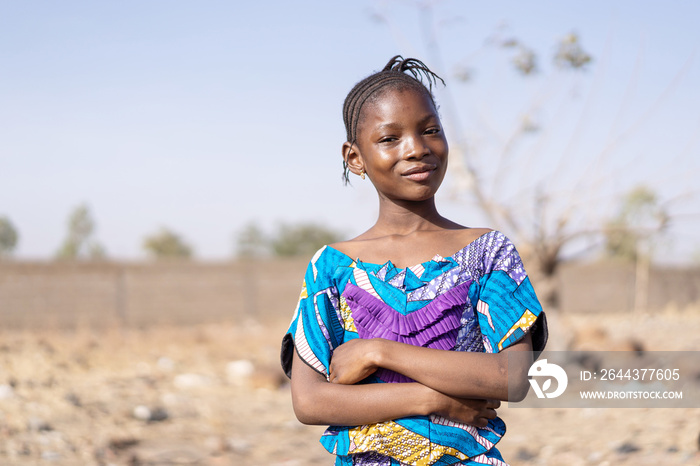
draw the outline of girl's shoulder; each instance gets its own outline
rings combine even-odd
[[[498,233],[498,232],[490,228],[474,227],[472,228],[465,228],[460,230],[456,230],[456,235],[458,243],[462,244],[462,248],[472,243],[482,237],[489,234]]]
[[[313,289],[318,289],[325,288],[332,285],[332,283],[340,269],[348,269],[354,266],[354,260],[342,252],[328,245],[324,245],[317,251],[310,260],[307,267],[305,277],[305,286],[313,287]]]

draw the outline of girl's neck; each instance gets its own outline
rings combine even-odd
[[[407,235],[419,231],[449,228],[451,223],[439,214],[435,205],[434,197],[424,201],[418,202],[394,201],[386,199],[380,200],[378,219],[373,228],[375,232],[384,234]]]

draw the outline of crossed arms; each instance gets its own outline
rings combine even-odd
[[[485,428],[489,420],[494,418],[501,401],[518,401],[524,398],[528,391],[527,371],[532,362],[532,340],[529,332],[523,338],[499,353],[487,353],[448,351],[414,346],[383,339],[356,339],[348,341],[335,349],[331,361],[329,375],[330,381],[302,361],[294,350],[292,365],[292,398],[295,414],[302,423],[322,425],[360,425],[376,423],[409,416],[437,414],[451,420]],[[356,384],[379,368],[388,369],[402,374],[416,381],[411,383]]]

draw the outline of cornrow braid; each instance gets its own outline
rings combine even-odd
[[[439,81],[444,85],[444,80],[428,68],[422,61],[411,58],[404,59],[401,55],[395,55],[382,70],[363,79],[354,86],[345,99],[343,107],[343,119],[346,131],[347,141],[354,145],[357,137],[357,129],[364,104],[375,99],[379,94],[379,89],[390,88],[397,89],[405,87],[415,89],[428,95],[434,106],[435,102],[431,87]],[[343,180],[346,186],[349,182],[349,167],[344,159],[343,164]],[[426,83],[422,82],[425,77]]]

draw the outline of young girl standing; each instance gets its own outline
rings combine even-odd
[[[372,182],[379,197],[379,217],[374,226],[354,239],[322,247],[313,257],[306,272],[299,303],[282,346],[282,365],[291,379],[293,406],[301,423],[329,425],[320,442],[337,457],[335,465],[436,465],[505,464],[495,445],[505,432],[504,422],[495,415],[501,400],[524,398],[528,388],[527,370],[532,361],[532,351],[541,352],[546,341],[546,320],[514,246],[502,233],[487,229],[466,227],[440,216],[434,198],[447,170],[448,147],[432,93],[432,85],[442,80],[417,59],[392,58],[383,70],[360,81],[346,97],[343,110],[347,139],[342,148],[346,182],[350,173]]]

